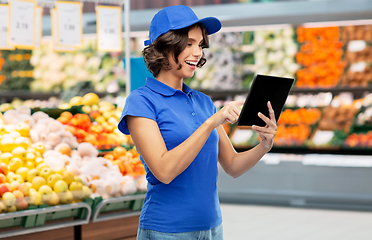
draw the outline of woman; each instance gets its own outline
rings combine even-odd
[[[151,23],[149,34],[150,39],[145,42],[147,46],[142,53],[148,68],[156,78],[148,78],[145,86],[134,91],[128,96],[118,128],[125,134],[131,134],[147,173],[148,191],[140,217],[137,239],[223,239],[221,214],[216,184],[218,174],[217,161],[230,176],[237,177],[249,170],[271,149],[277,128],[273,109],[268,102],[270,118],[259,113],[260,117],[267,123],[266,127],[252,127],[260,136],[262,140],[255,148],[245,152],[237,153],[234,149],[222,126],[225,122],[236,123],[240,113],[240,107],[245,101],[232,101],[217,112],[210,97],[191,89],[183,83],[183,79],[192,77],[196,68],[203,66],[206,61],[202,49],[209,46],[208,35],[220,31],[221,23],[214,17],[199,19],[189,7],[180,5],[164,8],[155,15]]]

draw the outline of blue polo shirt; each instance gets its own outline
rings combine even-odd
[[[165,184],[156,179],[142,158],[141,159],[147,173],[148,189],[139,221],[139,227],[164,232],[182,232],[208,230],[220,225],[222,221],[217,189],[218,165],[218,132],[214,129],[199,153],[189,166],[169,184]],[[184,141],[207,119],[215,113],[216,109],[211,99],[206,95],[190,88],[184,84],[182,92],[170,87],[152,78],[147,78],[145,86],[131,92],[126,101],[118,128],[125,134],[130,134],[125,119],[126,115],[149,118],[156,121],[168,150],[173,149]]]

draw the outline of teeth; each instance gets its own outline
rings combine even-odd
[[[198,64],[196,62],[186,61],[186,63],[191,65],[196,66]]]

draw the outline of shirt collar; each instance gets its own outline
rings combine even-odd
[[[148,77],[146,80],[146,82],[145,86],[146,86],[155,92],[165,96],[171,96],[175,94],[177,90],[157,80],[153,78]],[[183,83],[183,89],[186,94],[189,95],[193,90]]]

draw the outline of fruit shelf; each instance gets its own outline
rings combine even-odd
[[[146,194],[142,193],[138,193],[138,194],[112,198],[104,199],[100,197],[94,199],[93,208],[93,212],[91,218],[91,222],[98,222],[116,219],[135,216],[140,214],[144,201]]]
[[[91,216],[93,200],[89,198],[84,201],[84,202],[69,204],[47,207],[47,205],[42,205],[27,210],[8,213],[0,214],[0,238],[3,238],[45,231],[63,228],[80,225],[88,224]]]

